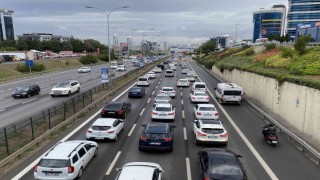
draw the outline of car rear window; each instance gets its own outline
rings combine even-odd
[[[161,111],[166,112],[171,111],[171,108],[169,107],[156,107],[156,111]]]
[[[189,81],[187,80],[179,80],[180,82],[184,82],[185,83]]]
[[[104,109],[118,109],[122,108],[122,104],[118,103],[120,104],[114,103],[110,104],[105,105]]]
[[[173,89],[169,88],[164,88],[166,89],[162,89],[162,91],[175,91]]]
[[[205,85],[203,84],[197,84],[196,83],[195,88],[205,88]]]
[[[59,168],[64,167],[68,167],[70,165],[70,161],[68,160],[48,159],[41,159],[38,165],[38,166],[45,167]]]
[[[215,156],[210,158],[210,162],[212,165],[210,169],[210,172],[214,174],[229,175],[242,175],[242,172],[237,163],[234,156],[229,155],[225,155],[219,154],[220,155],[215,155]]]
[[[237,91],[231,90],[233,91],[228,90],[224,90],[224,95],[234,95],[238,96],[242,94],[240,93],[243,91]]]
[[[156,99],[161,100],[165,100],[169,99],[169,96],[157,96]]]
[[[111,128],[110,126],[93,126],[91,127],[93,130],[100,131],[105,131]]]
[[[133,88],[129,90],[132,92],[140,92],[142,90],[139,88]]]
[[[166,73],[173,73],[173,71],[166,71]]]
[[[207,94],[205,93],[195,93],[195,96],[207,96]]]
[[[166,126],[148,126],[145,132],[147,133],[151,133],[164,134],[168,132],[166,131],[168,131]]]
[[[141,78],[137,79],[140,81],[147,81],[147,78]]]
[[[199,110],[202,111],[214,111],[217,110],[213,107],[200,107]]]
[[[220,134],[224,132],[224,130],[220,128],[202,128],[202,132],[210,134]]]

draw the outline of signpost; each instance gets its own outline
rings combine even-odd
[[[104,83],[108,83],[109,81],[109,79],[108,68],[101,68],[101,82]]]
[[[33,60],[25,60],[25,64],[28,68],[29,67],[30,74],[31,74],[31,70],[34,64],[33,65]]]

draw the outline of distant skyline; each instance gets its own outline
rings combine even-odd
[[[251,39],[253,31],[252,16],[252,12],[257,11],[261,8],[269,9],[276,4],[281,4],[288,5],[288,0],[266,0],[262,1],[254,0],[243,0],[239,1],[231,0],[163,0],[159,1],[141,0],[119,0],[115,1],[109,0],[44,0],[1,0],[2,9],[14,10],[14,18],[15,36],[30,32],[36,32],[51,33],[57,35],[72,35],[76,38],[85,39],[95,39],[107,45],[107,17],[103,12],[96,9],[89,9],[84,6],[92,6],[101,8],[108,11],[116,7],[127,5],[131,7],[117,10],[110,15],[110,41],[112,45],[113,34],[117,34],[119,42],[126,42],[127,37],[131,36],[135,45],[142,40],[142,31],[145,30],[145,39],[151,41],[168,41],[169,44],[186,44],[203,42],[214,36],[225,35],[235,36],[235,27],[238,23],[238,39]]]

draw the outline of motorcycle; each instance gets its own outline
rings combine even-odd
[[[276,133],[274,132],[270,133],[269,132],[265,138],[264,136],[264,138],[268,144],[272,144],[270,145],[275,146],[278,144],[278,137]]]

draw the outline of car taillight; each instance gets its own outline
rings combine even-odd
[[[169,115],[174,115],[174,112],[170,112],[170,113],[167,114]]]
[[[197,112],[197,115],[201,115],[201,112]]]
[[[206,100],[209,100],[209,97],[206,97]]]
[[[101,110],[101,113],[107,113],[107,111],[105,110]]]
[[[110,130],[112,131],[107,131],[107,133],[111,134],[115,132],[114,130]]]
[[[243,95],[241,95],[241,102],[244,98]]]
[[[142,137],[141,135],[140,140],[145,141],[147,141],[147,138],[143,136]]]
[[[125,111],[121,110],[117,110],[116,112],[117,114],[121,114]]]
[[[228,133],[226,132],[225,134],[221,134],[220,137],[228,137]]]
[[[192,99],[197,99],[194,97],[192,97]]]
[[[164,141],[167,142],[171,141],[173,139],[171,138],[164,138]]]
[[[209,177],[205,177],[204,180],[210,180],[210,178]]]
[[[37,172],[37,166],[34,166],[34,172]]]
[[[152,114],[157,115],[159,113],[155,112],[152,112]]]
[[[87,133],[92,133],[92,131],[91,130],[87,130]]]
[[[215,116],[218,116],[219,114],[220,113],[215,113]]]
[[[68,169],[68,173],[73,173],[74,171],[74,167],[73,166],[69,166]]]
[[[198,136],[206,136],[206,134],[201,132],[197,131]]]

